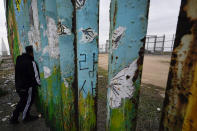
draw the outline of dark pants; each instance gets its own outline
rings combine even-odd
[[[19,91],[17,92],[20,98],[20,99],[14,111],[13,112],[12,119],[14,120],[18,120],[18,118],[21,112],[23,113],[22,119],[24,120],[26,118],[30,115],[30,111],[32,104],[34,100],[35,94],[35,92],[31,86],[28,90],[24,91]]]

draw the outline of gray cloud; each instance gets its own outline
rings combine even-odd
[[[148,30],[148,34],[174,34],[176,30],[176,28],[178,17],[180,6],[180,4],[181,0],[151,0],[150,3],[149,15]]]

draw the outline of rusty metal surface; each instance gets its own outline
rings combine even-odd
[[[163,112],[161,121],[160,130],[181,131],[197,131],[197,117],[196,113],[197,109],[197,0],[182,0],[179,17],[177,28],[176,36],[173,53],[172,54],[171,63],[168,80],[166,92],[166,96],[164,102]]]

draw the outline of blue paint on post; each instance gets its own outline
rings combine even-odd
[[[78,86],[79,98],[78,102],[79,106],[79,129],[84,130],[92,130],[96,128],[96,101],[95,97],[96,95],[97,81],[97,77],[98,55],[98,14],[99,0],[76,0],[76,17],[77,43],[78,73]]]
[[[109,65],[109,77],[108,100],[107,105],[108,109],[107,130],[135,130],[136,123],[137,107],[139,92],[140,83],[142,67],[143,59],[143,54],[144,46],[143,46],[146,34],[147,26],[147,16],[148,12],[149,0],[111,0],[110,19],[110,42]]]
[[[10,0],[8,2],[8,16],[7,14],[9,32],[8,36],[11,47],[12,54],[17,55],[24,52],[24,48],[28,45],[33,45],[35,59],[38,63],[41,77],[41,81],[42,87],[39,88],[39,105],[47,121],[54,130],[94,130],[96,127],[96,99],[98,52],[98,12],[99,0],[71,0],[69,1],[61,0]],[[15,60],[16,56],[14,56]],[[14,27],[14,34],[13,30]]]
[[[60,62],[61,82],[61,88],[62,102],[62,113],[64,126],[64,130],[76,130],[77,125],[75,116],[76,110],[74,104],[74,100],[76,95],[78,94],[74,94],[76,89],[73,88],[73,84],[75,77],[75,57],[74,47],[75,49],[73,26],[73,18],[74,10],[73,3],[69,0],[68,1],[62,0],[56,0],[58,17],[57,15],[58,20],[57,27],[57,32],[59,36],[59,40],[60,58]]]
[[[42,67],[40,69],[40,73],[42,74],[41,77],[41,83],[42,87],[39,90],[39,95],[41,100],[39,101],[40,107],[45,114],[46,114],[47,107],[48,103],[47,101],[48,97],[47,92],[48,92],[47,88],[49,85],[44,77],[44,67],[48,67],[46,66],[50,65],[50,58],[48,53],[41,52],[40,56],[37,61],[40,63],[42,63]],[[38,15],[40,26],[40,34],[41,44],[42,52],[44,48],[47,48],[48,43],[47,34],[46,36],[47,25],[45,15],[45,9],[44,0],[40,0],[37,4],[38,4],[38,9],[39,15]]]

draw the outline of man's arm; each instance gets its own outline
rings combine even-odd
[[[32,82],[31,83],[33,87],[38,86],[40,86],[40,80],[38,72],[35,61],[30,61],[32,62],[29,62],[28,70],[28,74],[30,75],[27,75],[31,78]]]
[[[40,83],[40,78],[38,68],[34,60],[33,62],[32,60],[34,72],[35,76],[35,80],[36,80],[38,86],[42,85]]]

